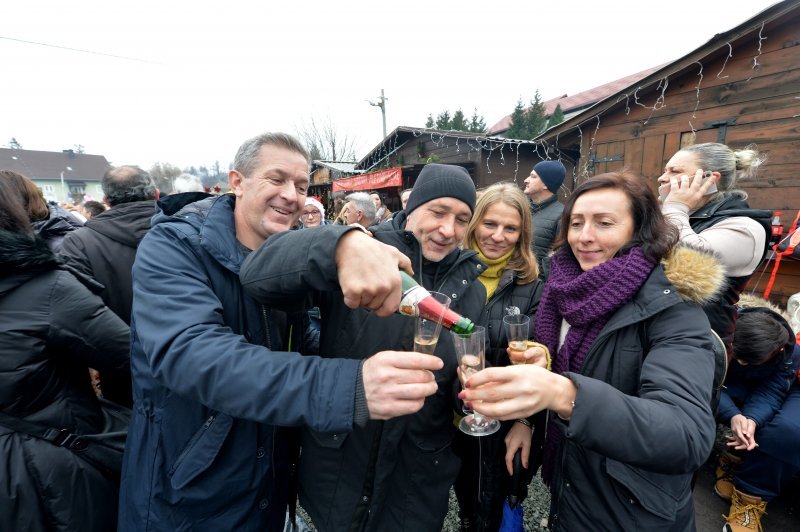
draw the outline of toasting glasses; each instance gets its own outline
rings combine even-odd
[[[422,316],[418,314],[415,320],[414,349],[415,352],[433,355],[437,345],[442,326],[444,314],[436,316]],[[436,292],[430,292],[431,296],[443,305],[443,311],[449,308],[451,302],[450,298],[443,294]]]
[[[472,375],[483,369],[485,365],[485,327],[476,326],[471,334],[460,334],[451,332],[458,360],[462,385]],[[459,427],[464,433],[475,436],[484,436],[492,434],[498,431],[500,427],[500,422],[475,412],[471,412],[460,421]]]

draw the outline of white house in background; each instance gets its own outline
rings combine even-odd
[[[41,190],[46,200],[59,202],[80,203],[87,199],[102,201],[104,195],[101,188],[101,179],[110,165],[104,156],[76,153],[72,150],[64,150],[60,152],[0,148],[0,170],[12,170],[29,177]]]

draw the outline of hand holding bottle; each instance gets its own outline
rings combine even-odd
[[[413,273],[409,259],[398,250],[371,238],[360,231],[352,230],[343,235],[337,244],[335,257],[339,284],[344,296],[344,303],[350,308],[364,307],[383,317],[390,315],[398,309],[401,295],[401,281],[397,268]]]

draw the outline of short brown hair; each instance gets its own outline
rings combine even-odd
[[[586,192],[602,189],[620,190],[629,198],[634,224],[634,233],[630,241],[620,249],[620,254],[634,247],[640,247],[644,255],[649,261],[657,263],[668,254],[678,241],[679,234],[677,229],[663,216],[658,199],[654,191],[644,178],[628,171],[623,171],[602,174],[592,177],[577,187],[569,197],[563,210],[559,235],[556,248],[566,245],[570,218],[576,200]]]

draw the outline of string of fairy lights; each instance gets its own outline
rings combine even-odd
[[[540,159],[566,159],[571,163],[573,187],[579,178],[589,177],[592,154],[601,128],[603,114],[619,107],[616,105],[624,100],[624,112],[626,116],[630,114],[633,105],[650,110],[649,116],[640,123],[646,126],[656,113],[667,107],[670,75],[683,75],[686,69],[676,72],[646,83],[633,86],[630,90],[618,94],[613,105],[585,118],[564,131],[560,131],[551,142],[547,141],[547,130],[534,140],[523,140],[477,134],[473,136],[460,131],[445,131],[423,128],[400,128],[404,131],[411,131],[413,139],[418,143],[426,136],[436,149],[454,147],[456,152],[485,152],[484,159],[487,173],[492,174],[491,162],[496,151],[499,165],[504,167],[507,163],[506,149],[515,160],[513,179],[516,183],[519,178],[527,176],[527,168],[520,176],[520,150],[524,147],[531,150]],[[401,137],[398,132],[382,142],[361,166],[368,170],[383,165],[389,166],[391,158],[408,140],[399,145]],[[688,121],[688,126],[694,135],[698,130],[695,124],[702,101],[703,84],[705,76],[705,66],[700,59],[692,63],[697,66],[694,107]],[[757,50],[753,56],[750,76],[742,83],[748,83],[762,66],[763,43],[769,38],[763,34],[766,22],[762,22],[758,33]],[[559,138],[569,133],[577,134],[578,158],[574,152],[565,155],[560,148]],[[724,42],[719,48],[727,46],[727,54],[715,79],[726,80],[729,76],[726,70],[730,61],[734,59],[734,48],[731,42]],[[714,62],[720,57],[712,52],[707,54]],[[654,95],[655,99],[651,105],[646,101]],[[590,135],[587,142],[586,135]]]

